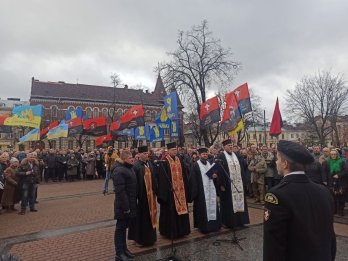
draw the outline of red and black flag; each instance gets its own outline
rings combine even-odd
[[[11,116],[8,114],[4,115],[0,115],[0,133],[12,133],[12,129],[11,126],[5,126],[4,123],[7,118]]]
[[[96,146],[100,146],[104,143],[111,141],[112,141],[112,135],[108,133],[109,134],[98,137],[95,141]]]
[[[271,136],[277,136],[281,134],[281,129],[283,126],[282,118],[279,107],[278,96],[277,98],[275,107],[269,132]]]
[[[79,134],[81,134],[83,131],[83,126],[82,119],[83,118],[77,117],[66,121],[66,122],[68,125],[68,136],[73,136]]]
[[[40,131],[40,138],[41,140],[46,138],[47,136],[47,134],[49,130],[54,128],[58,126],[59,125],[59,121],[55,121],[51,123],[50,122],[49,126],[48,126],[45,128],[41,130]]]
[[[88,119],[83,121],[83,134],[93,136],[97,136],[106,135],[107,131],[107,127],[106,118],[104,117],[96,117],[98,118],[94,118]]]
[[[225,95],[225,108],[223,112],[223,115],[221,123],[221,129],[224,131],[228,131],[235,130],[239,125],[243,124],[243,123],[240,111],[238,105],[236,97],[234,91],[231,91]]]
[[[214,97],[209,99],[202,103],[200,107],[200,114],[201,126],[206,126],[220,121],[220,110],[218,98],[217,96]]]
[[[121,116],[120,121],[120,125],[119,130],[128,129],[134,128],[138,126],[143,126],[145,125],[144,114],[144,110],[142,104],[131,107],[124,115]]]
[[[238,87],[234,90],[234,95],[235,93],[236,97],[241,114],[244,115],[249,112],[252,112],[252,108],[250,99],[250,95],[248,85],[249,84],[245,83],[244,84]]]

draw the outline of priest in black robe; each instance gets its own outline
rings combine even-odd
[[[167,144],[168,153],[157,166],[158,190],[157,200],[160,205],[159,230],[160,234],[173,239],[182,237],[190,233],[190,227],[188,207],[187,203],[188,201],[188,175],[187,170],[182,163],[177,155],[177,151],[176,142],[172,142]]]
[[[194,163],[190,176],[190,200],[193,201],[193,213],[194,227],[199,229],[203,233],[207,233],[214,232],[218,231],[221,227],[221,222],[218,204],[217,203],[217,192],[216,188],[218,185],[218,177],[216,173],[212,174],[210,177],[206,174],[210,169],[212,165],[208,160],[209,155],[208,153],[208,149],[203,147],[198,149],[199,157],[200,159]]]
[[[219,189],[220,199],[220,205],[222,224],[230,228],[242,227],[246,224],[249,224],[249,217],[247,203],[244,190],[245,178],[245,169],[242,160],[239,155],[235,154],[233,151],[233,145],[231,140],[227,139],[222,142],[224,151],[218,154],[216,158],[223,167],[224,171],[219,173],[222,181]]]
[[[156,230],[158,224],[157,217],[157,201],[156,197],[157,189],[157,181],[154,170],[154,166],[149,160],[148,146],[142,146],[138,148],[138,154],[139,160],[134,164],[133,169],[137,178],[137,205],[136,216],[130,223],[128,235],[128,239],[133,240],[137,243],[143,246],[152,246],[157,239]]]

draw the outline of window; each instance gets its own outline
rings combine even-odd
[[[156,111],[152,111],[151,116],[151,121],[154,121],[157,115],[157,112]]]
[[[69,111],[71,111],[75,110],[75,107],[74,106],[70,106],[66,109]]]
[[[146,110],[145,115],[145,121],[149,122],[150,120],[151,122],[151,112],[148,110]]]
[[[253,134],[253,140],[256,140],[256,134]]]
[[[103,108],[102,111],[102,116],[106,117],[107,119],[108,117],[108,109],[107,108]]]
[[[285,135],[283,133],[282,135],[282,139],[285,139]]]
[[[98,108],[94,108],[93,113],[93,118],[95,118],[99,117],[99,109]]]
[[[109,110],[109,114],[112,119],[114,116],[114,108],[110,108]]]
[[[120,118],[123,114],[123,110],[121,109],[117,109],[115,119],[116,120],[120,119]]]
[[[290,138],[294,138],[294,134],[289,135],[292,137]]]
[[[51,147],[52,149],[56,149],[56,140],[52,140],[50,141],[51,143]]]
[[[54,106],[51,106],[51,117],[54,118],[58,116],[58,107],[56,105],[52,105]]]
[[[299,134],[297,132],[296,137],[297,138],[299,138]]]
[[[68,148],[69,150],[73,150],[74,148],[74,141],[73,140],[69,140],[68,143]]]
[[[92,118],[93,114],[92,116],[93,112],[92,114],[92,110],[89,106],[87,109],[86,107],[86,114],[87,118]]]

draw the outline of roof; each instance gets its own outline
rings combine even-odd
[[[136,104],[160,105],[163,104],[163,97],[166,93],[161,78],[159,74],[155,88],[153,92],[145,92],[140,89],[130,89],[126,84],[124,88],[119,88],[81,84],[74,84],[62,82],[44,82],[32,78],[32,82],[30,99],[55,99],[59,98],[69,100],[78,100],[99,102],[114,103],[114,96],[117,103]]]

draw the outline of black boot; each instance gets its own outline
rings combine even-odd
[[[116,255],[115,260],[116,261],[128,261],[133,259],[129,259],[126,255],[122,253],[123,254],[120,254]]]
[[[127,249],[125,250],[125,254],[127,257],[132,259],[135,258],[135,255],[132,253]]]

